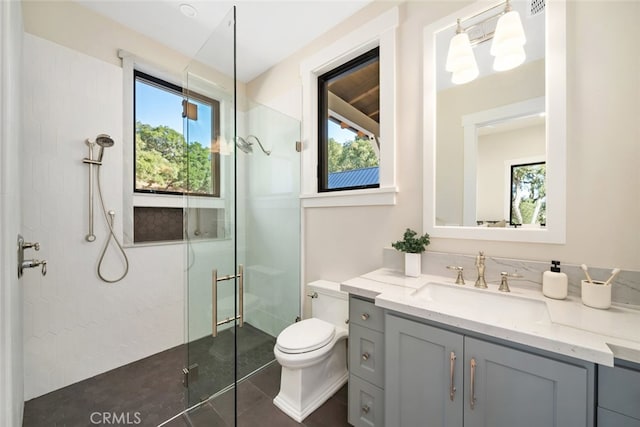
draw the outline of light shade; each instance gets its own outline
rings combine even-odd
[[[520,17],[517,11],[510,10],[509,4],[507,5],[508,11],[498,20],[490,51],[491,55],[495,56],[494,69],[498,71],[504,71],[514,68],[523,63],[526,58],[523,46],[526,42],[526,38]]]
[[[514,46],[509,49],[505,49],[501,54],[495,57],[493,64],[493,69],[497,71],[506,71],[515,68],[520,65],[525,61],[526,57],[525,51],[523,46]]]
[[[464,32],[460,32],[451,39],[445,67],[447,71],[452,72],[452,82],[455,84],[461,84],[466,83],[476,78],[479,74],[479,70],[473,52],[468,35]]]

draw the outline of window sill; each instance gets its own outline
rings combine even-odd
[[[133,205],[140,207],[162,207],[191,208],[225,208],[225,200],[217,197],[202,197],[194,196],[172,195],[154,194],[134,193],[133,198]]]
[[[397,187],[387,187],[383,188],[379,188],[363,190],[349,190],[334,192],[307,194],[302,194],[300,197],[303,208],[328,207],[370,206],[390,206],[396,204],[396,195],[398,191]]]

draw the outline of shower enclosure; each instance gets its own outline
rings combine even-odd
[[[185,72],[184,135],[189,144],[201,136],[203,128],[210,129],[211,180],[217,196],[185,196],[185,216],[186,314],[187,357],[184,372],[188,406],[192,407],[225,392],[235,396],[235,385],[274,360],[273,347],[280,331],[295,321],[300,312],[300,262],[299,157],[295,144],[300,138],[300,121],[246,99],[244,83],[237,81],[235,45],[236,18],[234,7],[190,63]],[[219,108],[214,120],[206,119],[212,115],[197,114],[199,95],[216,101],[213,108]],[[219,71],[212,74],[210,66]]]

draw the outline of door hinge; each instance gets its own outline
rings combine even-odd
[[[187,367],[183,368],[182,373],[183,371],[183,386],[188,387],[194,383],[198,380],[198,375],[199,367],[197,363],[190,365],[187,369]]]

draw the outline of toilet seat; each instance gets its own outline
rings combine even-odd
[[[276,346],[282,353],[291,354],[298,354],[310,352],[316,350],[325,346],[332,341],[335,335],[336,331],[335,325],[325,321],[315,318],[310,318],[293,324],[284,329],[277,337]]]

